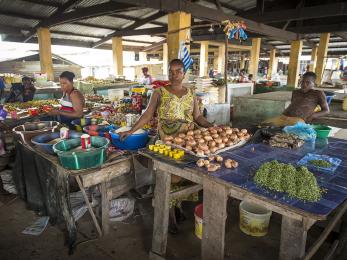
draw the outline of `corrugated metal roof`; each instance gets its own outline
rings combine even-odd
[[[39,5],[27,2],[18,0],[1,0],[0,3],[0,10],[4,11],[8,10],[9,11],[16,11],[16,12],[25,14],[30,15],[35,15],[44,17],[48,17],[55,12],[56,8],[55,7]]]
[[[101,4],[104,3],[109,2],[109,0],[84,0],[76,6],[79,8],[83,8],[88,7],[95,5]]]
[[[153,43],[161,41],[166,38],[156,36],[144,35],[142,36],[124,36],[123,39],[125,40],[129,39],[128,40],[142,41],[140,40],[144,41],[153,42]]]
[[[14,27],[20,27],[24,28],[37,26],[36,25],[40,22],[37,20],[30,20],[22,18],[15,17],[3,15],[0,15],[0,24],[5,25],[10,25]]]
[[[143,46],[141,47],[146,46],[144,47],[149,46],[152,44],[140,43],[134,42],[122,41],[123,46],[124,45],[131,46],[141,46],[139,47]]]
[[[144,16],[149,13],[152,13],[157,10],[149,8],[141,8],[143,9],[129,11],[123,12],[121,12],[122,15],[126,15],[136,18],[140,18]]]
[[[59,34],[51,33],[51,38],[59,39],[72,40],[88,42],[95,42],[99,40],[101,40],[97,38],[85,37],[77,36],[67,35],[63,35]]]
[[[74,24],[63,24],[61,25],[55,26],[51,28],[52,31],[56,31],[67,32],[84,34],[88,35],[92,37],[102,37],[109,34],[113,32],[112,30],[103,29],[95,28],[91,28],[87,26],[78,25]]]
[[[126,24],[129,23],[129,20],[108,16],[104,15],[106,16],[101,16],[87,19],[83,20],[80,21],[82,22],[98,25],[105,25],[109,27],[120,28]],[[93,28],[92,29],[93,31]]]
[[[159,18],[153,21],[164,23],[167,24],[168,22],[168,16],[166,15],[164,16]]]
[[[144,24],[146,25],[141,26],[135,29],[146,29],[150,28],[161,27],[160,25],[148,24]]]

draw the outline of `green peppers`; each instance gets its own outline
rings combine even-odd
[[[332,166],[333,165],[329,162],[324,160],[310,160],[309,163],[310,164],[314,166],[319,167],[328,168]]]

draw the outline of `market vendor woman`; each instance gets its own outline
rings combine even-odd
[[[61,107],[59,110],[54,110],[50,111],[50,115],[54,116],[58,116],[58,120],[62,123],[70,125],[71,121],[75,119],[83,117],[83,109],[85,102],[84,98],[82,94],[79,90],[75,89],[73,85],[73,80],[75,76],[73,72],[65,71],[60,75],[59,81],[60,79],[60,84],[63,94],[63,95],[60,101]]]
[[[156,89],[153,93],[149,104],[146,110],[130,131],[119,133],[122,139],[123,139],[140,129],[147,123],[148,123],[157,111],[158,115],[158,131],[161,139],[164,140],[166,136],[175,136],[182,132],[185,132],[197,125],[204,127],[214,126],[204,118],[200,112],[198,101],[193,90],[185,87],[181,84],[185,75],[183,62],[178,59],[170,61],[169,68],[169,79],[171,84],[169,86]],[[173,233],[177,232],[175,210],[181,213],[180,208],[181,199],[180,201],[175,200],[170,202],[170,222],[169,231]],[[180,179],[173,176],[172,182],[179,183]],[[196,200],[197,198],[195,193],[195,197],[185,198],[181,200]],[[180,184],[172,185],[172,190],[177,189]]]

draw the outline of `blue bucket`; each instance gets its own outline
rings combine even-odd
[[[326,100],[328,104],[329,106],[332,100],[335,95],[335,93],[334,92],[324,91],[324,92],[326,96]]]
[[[112,141],[112,144],[118,148],[124,150],[137,150],[141,148],[145,147],[149,139],[148,132],[143,133],[139,134],[134,134],[129,136],[123,141],[121,141],[119,135],[113,130],[112,130],[108,133],[110,133]]]

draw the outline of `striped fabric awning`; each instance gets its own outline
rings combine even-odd
[[[185,72],[190,68],[193,63],[193,59],[191,57],[187,48],[183,42],[181,45],[181,47],[179,53],[178,58],[181,59],[184,65],[184,70]]]

